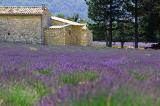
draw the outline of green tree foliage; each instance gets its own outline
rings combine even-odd
[[[143,10],[142,12],[143,5],[142,4],[142,0],[125,0],[126,7],[124,8],[126,9],[129,14],[130,12],[130,17],[134,23],[133,27],[134,25],[134,32],[133,36],[134,34],[135,48],[138,48],[138,43],[140,39],[139,38],[141,34],[140,35],[141,26],[140,28],[140,23],[142,20],[141,19],[143,15],[142,14]]]
[[[107,43],[108,43],[108,38],[105,37],[109,37],[104,35],[106,33],[107,33],[106,30],[107,29],[103,26],[99,24],[90,24],[90,22],[88,26],[89,28],[90,30],[91,28],[93,35],[93,40],[96,41],[104,41],[106,38]],[[109,34],[107,34],[107,35],[108,35]],[[108,44],[107,44],[107,45],[108,45]]]
[[[142,0],[143,6],[143,20],[142,18],[143,27],[142,27],[144,31],[142,32],[144,32],[145,40],[148,42],[156,42],[160,43],[160,1],[158,0]]]
[[[61,18],[65,18],[64,14],[61,13],[57,13],[56,16],[57,17]]]
[[[124,43],[129,41],[133,41],[133,36],[132,38],[133,32],[133,24],[129,22],[125,22],[121,21],[123,22],[118,22],[117,25],[117,30],[115,30],[116,33],[113,37],[113,41],[116,42],[121,42],[121,47],[122,49],[124,47]]]
[[[73,16],[69,17],[67,17],[67,19],[75,22],[78,22],[79,18],[80,20],[79,14],[74,14]]]
[[[89,8],[88,7],[89,12],[88,15],[91,20],[89,24],[89,28],[94,31],[93,32],[94,36],[94,40],[106,40],[106,44],[110,46],[111,47],[112,38],[113,40],[114,41],[118,41],[122,43],[122,48],[125,41],[135,41],[135,48],[138,48],[138,43],[139,41],[160,42],[160,1],[158,0],[107,0],[85,0]]]
[[[88,22],[84,19],[80,18],[80,15],[77,13],[72,16],[65,18],[71,21],[77,22],[80,23],[86,23]]]
[[[89,27],[92,31],[93,29],[93,34],[97,35],[93,38],[99,38],[98,36],[101,36],[103,40],[105,38],[107,46],[112,47],[113,33],[114,30],[117,30],[117,24],[120,19],[122,19],[122,16],[125,15],[123,9],[124,0],[86,0],[86,2],[88,6],[89,13],[88,13],[90,20],[91,18],[91,23],[89,23]]]
[[[122,1],[121,9],[120,8],[119,14],[117,18],[116,24],[116,28],[115,32],[116,30],[116,35],[113,36],[114,41],[119,42],[121,42],[121,47],[123,48],[125,42],[132,41],[133,41],[133,36],[132,36],[134,32],[133,29],[134,22],[133,21],[133,16],[129,8],[130,8],[130,5],[128,5],[128,0],[123,0],[125,1]]]
[[[134,33],[135,37],[134,40],[136,41],[135,45],[137,48],[137,42],[139,41],[152,42],[156,42],[160,43],[160,12],[160,1],[158,0],[126,0],[125,3],[126,4],[125,8],[130,15],[131,21],[134,22]],[[137,3],[137,7],[136,5]]]

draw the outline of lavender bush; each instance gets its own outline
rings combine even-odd
[[[46,46],[31,45],[15,44],[0,44],[0,105],[5,106],[31,106],[29,105],[38,106],[159,106],[160,104],[160,51],[150,50],[119,49],[99,48],[85,47],[63,46],[52,46],[54,47]]]

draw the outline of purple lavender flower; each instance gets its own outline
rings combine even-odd
[[[41,97],[40,96],[38,104],[35,100],[35,105],[37,104],[41,106],[70,106],[72,100],[86,98],[90,99],[95,96],[102,91],[106,96],[110,95],[114,95],[118,89],[125,87],[129,89],[133,89],[137,91],[141,91],[150,95],[155,98],[158,98],[160,93],[159,88],[160,76],[160,51],[148,50],[144,50],[122,49],[124,50],[116,49],[98,49],[91,47],[85,47],[63,46],[41,46],[35,45],[35,48],[39,48],[35,51],[29,49],[31,45],[5,44],[0,44],[0,87],[7,87],[18,83],[33,89],[38,89],[38,91],[43,93],[44,88],[40,86],[35,86],[34,83],[39,82],[49,89],[48,93]],[[100,76],[98,79],[75,85],[70,85],[64,84],[58,79],[61,74],[69,73],[71,74],[76,71],[80,72],[91,71],[97,72]],[[50,75],[42,74],[36,74],[35,72],[43,71],[48,70]]]

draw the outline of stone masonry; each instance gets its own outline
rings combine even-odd
[[[40,43],[42,42],[41,35],[41,19],[39,15],[39,17],[35,16],[0,16],[0,40],[3,41],[19,42],[34,43]]]
[[[43,7],[0,7],[0,41],[18,42],[29,43],[44,43],[44,32],[48,27],[48,9]]]
[[[86,26],[86,24],[82,24],[64,19],[52,16],[51,18],[48,8],[43,5],[44,6],[26,6],[10,6],[6,7],[4,6],[0,6],[0,42],[4,41],[9,42],[19,42],[37,44],[60,45],[80,45],[87,46],[91,44],[92,42],[92,35],[91,33]]]

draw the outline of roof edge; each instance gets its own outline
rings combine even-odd
[[[0,14],[1,15],[29,15],[27,14],[32,15],[33,13],[33,15],[37,14],[35,15],[41,15],[47,11],[49,12],[49,10],[47,6],[43,5],[41,6],[0,6],[1,11]]]
[[[81,26],[85,26],[87,24],[83,24],[76,22],[72,21],[62,18],[57,17],[55,16],[51,16],[51,19],[54,20],[66,23],[72,25]]]
[[[0,6],[0,8],[42,8],[42,6]]]
[[[67,25],[54,25],[49,27],[49,29],[59,29],[64,28],[72,25],[68,24],[65,24]]]

